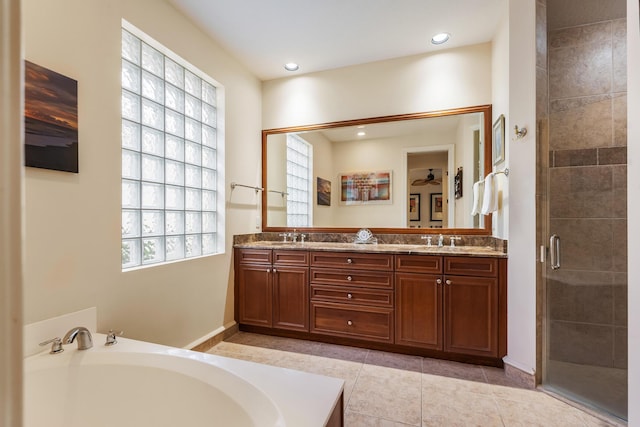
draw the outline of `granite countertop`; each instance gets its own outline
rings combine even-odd
[[[492,247],[488,246],[455,246],[457,247],[445,246],[442,247],[411,244],[364,244],[333,242],[288,242],[259,240],[255,241],[233,244],[237,248],[272,249],[303,250],[320,251],[353,251],[371,253],[412,254],[436,255],[459,256],[476,256],[502,258],[507,258],[507,254]]]

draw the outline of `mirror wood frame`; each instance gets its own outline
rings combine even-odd
[[[292,231],[294,227],[270,227],[266,224],[267,220],[267,139],[269,135],[293,132],[311,131],[341,127],[429,118],[433,118],[471,113],[484,113],[484,165],[485,175],[492,171],[492,105],[485,105],[466,107],[445,110],[366,118],[302,126],[268,129],[262,131],[262,185],[263,189],[262,193],[261,222],[263,232],[275,232]],[[369,228],[375,234],[445,234],[468,235],[491,235],[492,214],[484,216],[484,228]],[[355,233],[360,228],[348,227],[295,227],[297,232],[332,233]]]

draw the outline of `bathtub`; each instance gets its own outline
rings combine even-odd
[[[75,344],[65,346],[65,352],[51,355],[46,351],[25,359],[24,387],[25,391],[25,427],[136,426],[225,426],[324,426],[341,400],[343,384],[341,380],[202,353],[122,338],[113,346],[104,346],[105,335],[94,334],[94,347],[83,351],[77,350]]]

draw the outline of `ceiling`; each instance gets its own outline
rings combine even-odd
[[[507,11],[507,0],[264,0],[168,0],[262,80],[292,76],[283,67],[288,61],[300,64],[300,74],[395,58],[491,41],[499,23]],[[435,46],[430,43],[431,36],[439,32],[449,32],[452,38],[444,45]]]

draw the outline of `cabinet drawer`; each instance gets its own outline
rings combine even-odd
[[[311,302],[311,333],[334,335],[381,342],[393,343],[393,310],[387,308],[353,306],[338,304]]]
[[[383,270],[392,271],[393,267],[393,255],[387,254],[374,254],[364,253],[342,252],[311,252],[311,266],[320,267],[345,268],[354,269]]]
[[[395,255],[395,267],[396,271],[437,274],[442,274],[442,256],[414,255]]]
[[[236,252],[238,258],[238,262],[242,264],[247,263],[272,263],[272,251],[269,249],[238,249]]]
[[[341,270],[337,269],[311,268],[310,274],[311,278],[311,284],[319,284],[339,286],[358,287],[369,287],[387,289],[393,290],[393,273],[390,272],[376,271],[371,272],[348,269]]]
[[[309,266],[309,251],[289,250],[273,250],[273,264],[283,264],[292,265]]]
[[[377,306],[393,308],[393,291],[340,287],[317,285],[311,285],[311,297],[313,301],[321,301],[347,304],[366,305]]]
[[[467,257],[444,257],[444,273],[447,275],[462,275],[488,277],[496,277],[498,272],[498,258]]]

